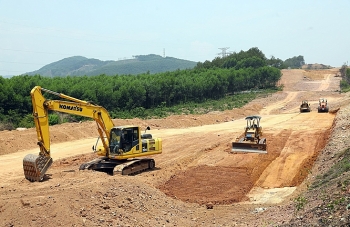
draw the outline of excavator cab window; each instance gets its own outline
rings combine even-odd
[[[122,139],[122,130],[118,128],[113,128],[111,131],[110,136],[110,140],[109,145],[111,154],[112,153],[119,153],[119,149],[121,149]]]
[[[122,148],[124,151],[125,152],[130,151],[132,147],[132,139],[133,141],[132,130],[130,129],[124,129],[123,132],[123,139]]]
[[[136,146],[136,150],[139,150],[139,145],[138,147],[139,139],[139,132],[138,127],[133,127],[131,128],[127,128],[123,129],[122,140],[121,138],[122,144],[121,142],[122,146],[121,146],[124,152],[128,152],[129,151],[135,146]]]
[[[139,145],[138,147],[139,141],[139,132],[138,127],[134,127],[133,130],[133,134],[132,147],[137,146],[136,149],[137,150],[139,150]]]
[[[127,152],[131,150],[134,146],[136,146],[136,150],[140,150],[138,145],[139,141],[139,132],[138,127],[132,127],[130,128],[122,128],[124,129],[118,128],[114,128],[111,130],[110,141],[109,145],[111,153],[120,154],[122,149],[122,152]]]

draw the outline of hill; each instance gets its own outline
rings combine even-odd
[[[321,69],[329,69],[333,68],[332,66],[321,64],[316,63],[314,64],[306,64],[301,67],[303,69],[316,69],[314,70]]]
[[[25,73],[27,75],[39,75],[51,77],[58,76],[81,76],[85,75],[89,76],[105,74],[108,75],[130,75],[128,74],[135,75],[145,73],[153,74],[158,73],[192,68],[196,66],[197,62],[179,59],[171,57],[162,57],[159,55],[152,54],[148,55],[138,55],[131,59],[116,61],[103,61],[96,59],[79,56],[75,56],[63,59],[45,66],[36,71]]]

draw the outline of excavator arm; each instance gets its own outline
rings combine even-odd
[[[98,132],[104,148],[104,155],[108,156],[109,152],[110,131],[114,126],[107,110],[102,107],[86,101],[81,100],[59,93],[58,93],[36,86],[31,91],[31,96],[33,108],[33,115],[37,133],[38,143],[40,150],[39,155],[27,154],[23,160],[23,164],[24,174],[27,179],[31,181],[42,181],[45,173],[51,165],[53,161],[50,152],[50,145],[49,122],[48,112],[49,110],[66,113],[74,115],[82,116],[94,119],[97,124]],[[46,92],[55,95],[64,100],[47,100],[42,94],[42,92]]]

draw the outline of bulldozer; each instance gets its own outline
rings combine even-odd
[[[260,125],[261,116],[247,116],[245,119],[247,124],[246,125],[245,129],[244,136],[240,138],[237,138],[235,142],[232,142],[232,151],[233,153],[238,152],[261,153],[267,154],[267,149],[266,138],[262,138],[262,128]]]
[[[329,111],[329,109],[327,99],[323,98],[320,98],[319,100],[318,113],[324,113],[322,112],[328,113]]]
[[[310,112],[311,110],[310,105],[307,100],[303,100],[301,105],[300,106],[300,113],[305,112]]]
[[[96,122],[99,136],[96,145],[92,147],[98,158],[86,163],[82,163],[79,169],[83,170],[87,169],[105,172],[112,175],[116,172],[125,175],[133,175],[143,171],[155,169],[155,160],[151,158],[138,158],[140,157],[149,156],[162,153],[162,142],[161,138],[152,138],[151,134],[142,133],[139,126],[126,125],[124,126],[115,126],[109,114],[105,108],[91,102],[81,100],[37,86],[31,90],[31,96],[33,108],[33,115],[38,139],[37,143],[40,149],[39,155],[29,154],[24,157],[23,162],[24,175],[27,180],[32,181],[43,181],[45,174],[53,162],[50,149],[49,116],[49,111],[53,111],[91,118]],[[46,99],[41,92],[45,92],[59,97],[61,100],[52,100]],[[147,127],[148,131],[151,128]]]

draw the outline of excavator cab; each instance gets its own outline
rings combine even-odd
[[[138,126],[121,126],[117,127],[112,128],[110,133],[109,150],[109,156],[119,156],[126,155],[129,153],[135,154],[143,152],[149,152],[152,150],[158,150],[160,149],[148,149],[147,143],[155,144],[155,142],[149,141],[153,139],[151,134],[141,134]],[[105,156],[108,154],[101,143],[100,145],[100,137],[98,137],[96,144],[91,149],[100,156]],[[145,131],[150,129],[149,125]]]
[[[134,146],[136,151],[140,150],[139,145],[139,131],[138,127],[129,127],[123,128],[115,127],[117,128],[112,128],[111,132],[109,148],[110,148],[110,153],[113,154],[120,154],[118,155],[131,151]]]
[[[130,175],[141,172],[148,169],[153,169],[155,166],[155,160],[150,158],[136,159],[135,157],[147,156],[162,153],[162,142],[160,138],[153,139],[151,134],[141,134],[140,128],[137,126],[119,126],[111,128],[108,144],[108,150],[107,152],[104,146],[97,146],[100,139],[99,137],[95,147],[93,145],[93,151],[97,153],[101,157],[81,165],[79,169],[81,170],[88,169],[106,172],[112,175],[116,172],[120,172],[123,175]],[[150,131],[150,126],[145,129]]]
[[[232,142],[232,151],[230,152],[239,152],[260,153],[267,153],[266,139],[262,137],[262,128],[260,125],[260,121],[261,117],[259,116],[249,116],[245,118],[247,124],[245,128],[244,136],[241,138],[237,138],[236,142]]]

